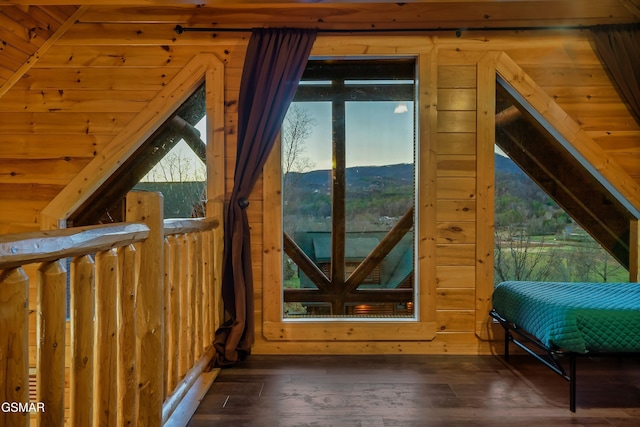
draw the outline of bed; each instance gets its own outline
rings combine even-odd
[[[491,316],[505,328],[505,359],[509,359],[509,342],[512,342],[547,365],[570,383],[570,410],[575,413],[576,391],[576,357],[582,355],[619,355],[640,353],[640,283],[586,283],[510,281],[501,283],[494,289]],[[560,361],[565,355],[569,361],[569,372],[564,368]]]

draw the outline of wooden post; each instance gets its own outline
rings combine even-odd
[[[0,331],[0,372],[0,403],[7,402],[16,402],[25,403],[29,402],[28,351],[28,309],[29,280],[22,267],[9,270],[0,270]],[[0,425],[10,427],[29,426],[29,413],[16,413],[0,411]]]
[[[477,134],[476,162],[477,184],[476,210],[477,214],[475,280],[476,285],[475,318],[475,332],[477,337],[483,340],[490,340],[492,333],[492,322],[489,315],[494,284],[494,265],[493,261],[494,251],[494,196],[495,167],[494,162],[496,77],[495,64],[497,53],[489,52],[480,59],[477,65],[477,80],[478,84],[476,124]]]
[[[118,266],[118,257],[114,249],[103,252],[99,252],[96,256],[95,318],[94,353],[94,408],[93,425],[115,425],[117,413],[116,386],[117,350],[116,296],[118,284],[117,270]]]
[[[163,196],[159,193],[147,192],[130,192],[126,199],[126,222],[144,221],[150,229],[149,237],[141,244],[139,257],[140,265],[137,289],[136,313],[137,323],[137,334],[140,351],[139,378],[139,407],[138,424],[144,426],[161,426],[162,417],[164,370],[164,295],[163,288],[164,266]]]
[[[219,226],[213,230],[213,253],[212,258],[213,266],[214,282],[208,282],[212,295],[212,304],[211,313],[214,317],[212,321],[209,342],[213,342],[215,331],[222,323],[224,311],[223,307],[221,285],[223,255],[225,199],[226,195],[226,180],[225,123],[225,106],[224,102],[225,86],[225,74],[224,63],[215,58],[206,73],[206,117],[207,129],[206,133],[207,143],[207,193],[206,216],[214,218],[219,220]]]
[[[66,292],[67,272],[61,261],[43,264],[38,271],[37,292],[37,361],[36,359],[38,385],[37,390],[37,401],[44,404],[45,411],[37,411],[36,416],[37,424],[41,426],[64,426],[65,355],[66,311]]]
[[[91,425],[93,417],[93,367],[94,325],[93,316],[95,277],[94,262],[90,256],[87,255],[74,259],[71,265],[70,300],[70,329],[71,351],[70,388],[70,425],[75,426]]]
[[[630,228],[630,242],[629,240],[630,255],[629,268],[630,282],[636,282],[640,281],[640,221],[635,219],[631,221]]]
[[[117,291],[117,328],[118,332],[117,353],[117,397],[118,401],[116,418],[118,426],[137,426],[138,400],[138,376],[136,326],[135,312],[136,308],[136,251],[133,245],[118,248],[119,280]]]

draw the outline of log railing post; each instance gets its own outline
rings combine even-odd
[[[212,302],[213,266],[212,257],[213,252],[211,247],[212,231],[208,230],[202,233],[202,264],[203,273],[201,282],[203,297],[203,306],[202,321],[203,325],[202,334],[202,340],[203,350],[212,343],[211,334],[212,317],[211,310],[213,306]]]
[[[0,403],[7,402],[19,402],[24,404],[29,402],[28,351],[28,309],[29,280],[22,267],[14,269],[0,270],[0,332],[0,367]],[[23,427],[29,425],[29,413],[8,412],[0,411],[0,425],[10,427]]]
[[[117,327],[118,331],[117,354],[117,396],[118,400],[116,417],[118,426],[137,426],[137,417],[139,404],[138,399],[138,376],[136,322],[135,316],[136,304],[136,250],[132,244],[118,249],[119,272],[119,280],[117,292]]]
[[[164,237],[164,284],[164,336],[164,364],[165,376],[163,386],[163,403],[171,391],[171,380],[172,376],[171,365],[171,356],[173,353],[172,347],[171,326],[171,314],[174,309],[172,305],[172,289],[171,276],[172,272],[171,259],[171,251],[168,236]]]
[[[153,192],[130,192],[126,199],[126,221],[131,222],[142,221],[146,223],[150,230],[147,240],[140,244],[140,267],[136,293],[137,297],[136,308],[137,328],[136,332],[140,348],[139,363],[139,404],[138,425],[151,427],[160,426],[162,422],[164,371],[164,285],[164,220],[163,216],[164,204],[162,194]]]
[[[74,259],[71,265],[70,300],[70,335],[71,343],[70,396],[70,426],[77,426],[91,425],[93,417],[93,378],[94,314],[94,304],[95,277],[94,262],[88,254]]]
[[[167,394],[170,394],[178,383],[179,359],[178,355],[180,350],[179,344],[180,334],[180,325],[179,321],[181,314],[181,308],[179,288],[180,280],[180,255],[178,239],[174,236],[169,236],[167,245],[165,250],[169,250],[169,255],[171,268],[169,281],[170,283],[170,301],[169,305],[170,309],[168,324],[165,324],[165,328],[169,331],[169,339],[166,355],[170,355],[167,372],[168,378]]]
[[[37,354],[36,358],[37,380],[37,401],[44,405],[45,410],[36,412],[37,424],[41,426],[64,426],[65,354],[66,314],[66,290],[67,272],[61,261],[44,263],[38,271],[37,290]]]
[[[202,341],[201,337],[202,329],[202,263],[202,250],[200,233],[190,233],[189,243],[190,249],[190,266],[192,281],[191,291],[192,295],[192,315],[191,315],[193,339],[192,348],[193,355],[189,362],[189,367],[193,366],[194,362],[202,355]]]
[[[179,237],[180,267],[179,266],[180,275],[179,288],[180,312],[179,327],[180,329],[178,363],[178,380],[182,379],[189,369],[188,349],[189,349],[190,338],[189,319],[190,305],[188,287],[189,280],[188,273],[188,263],[187,238],[184,234]]]
[[[186,233],[186,248],[187,258],[186,262],[187,282],[187,299],[188,303],[187,320],[187,328],[188,332],[187,339],[187,351],[186,355],[187,359],[186,369],[190,369],[195,359],[195,341],[196,327],[195,323],[196,315],[196,301],[195,297],[196,279],[196,271],[194,267],[196,254],[195,249],[196,244],[193,233]]]
[[[118,281],[118,257],[114,249],[108,251],[100,252],[96,255],[95,317],[94,342],[94,405],[93,425],[115,425],[116,421],[117,407],[116,393],[117,346],[116,300]]]

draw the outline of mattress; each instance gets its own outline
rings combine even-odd
[[[541,343],[553,350],[573,351],[578,353],[599,352],[640,352],[640,283],[585,283],[551,282],[510,281],[497,284],[493,294],[493,308],[503,318],[537,338]]]

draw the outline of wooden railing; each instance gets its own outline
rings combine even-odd
[[[88,426],[97,425],[158,426],[165,423],[213,356],[212,339],[220,319],[218,279],[221,262],[216,242],[220,240],[217,219],[163,220],[162,196],[157,193],[130,193],[127,197],[127,223],[0,236],[0,405],[0,426],[26,426],[33,422],[40,426]],[[36,392],[30,391],[30,374],[36,378]],[[67,286],[70,294],[69,314],[67,318]]]

